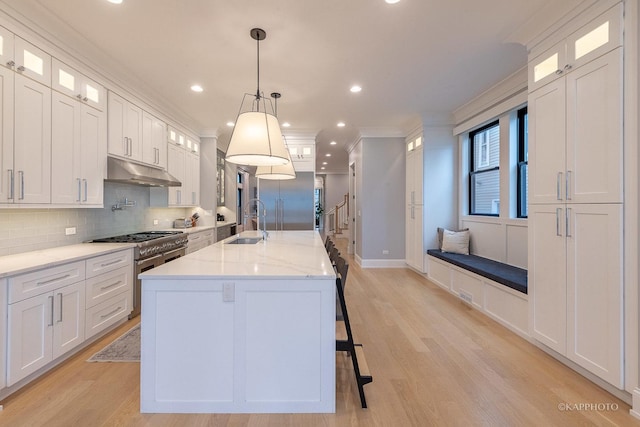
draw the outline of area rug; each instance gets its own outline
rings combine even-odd
[[[138,324],[101,350],[89,358],[87,362],[140,362],[140,324]]]

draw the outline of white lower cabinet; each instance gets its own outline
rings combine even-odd
[[[214,230],[212,229],[196,232],[190,232],[188,235],[188,245],[186,251],[187,254],[195,252],[208,246],[214,243]]]
[[[49,362],[80,344],[84,341],[84,321],[85,309],[84,282],[80,282],[8,305],[8,341],[9,345],[8,362],[7,385],[12,385],[44,366]]]
[[[81,345],[89,338],[126,318],[132,310],[133,274],[132,248],[114,252],[14,276],[0,281],[0,315],[7,320],[6,329],[0,330],[0,362],[6,355],[6,363],[0,363],[0,388],[12,386]]]
[[[618,388],[623,388],[623,315],[622,204],[556,204],[552,205],[529,205],[529,273],[532,337]]]

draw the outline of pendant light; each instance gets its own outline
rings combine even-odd
[[[259,43],[266,38],[266,32],[258,27],[249,31],[252,38],[257,41],[257,90],[255,94],[245,94],[243,98],[231,137],[225,158],[228,162],[252,166],[260,166],[283,165],[289,162],[288,154],[278,121],[271,107],[271,112],[267,112],[267,104],[271,106],[270,100],[266,100],[260,90]],[[251,101],[245,111],[245,102],[248,97]]]
[[[267,166],[258,166],[255,174],[259,179],[276,180],[282,180],[295,179],[296,173],[287,146],[287,154],[289,162],[285,165]],[[275,99],[274,103],[275,105],[275,114],[277,118],[277,100],[281,97],[280,93],[275,92],[271,93],[271,97]],[[285,142],[285,148],[286,146],[286,139],[283,135]]]

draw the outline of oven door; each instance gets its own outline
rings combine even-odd
[[[133,310],[129,317],[130,319],[141,314],[141,281],[138,276],[144,272],[152,269],[164,263],[163,254],[159,254],[152,257],[137,261],[136,262],[134,281],[133,298]]]
[[[170,251],[165,253],[162,255],[163,259],[163,263],[166,263],[172,261],[185,255],[186,253],[186,247],[182,247]]]

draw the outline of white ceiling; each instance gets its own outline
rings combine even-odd
[[[0,0],[0,7],[11,15],[26,17],[33,28],[50,39],[61,41],[74,53],[91,60],[93,67],[112,75],[144,94],[203,136],[217,134],[223,139],[231,130],[225,124],[236,117],[243,94],[256,92],[256,41],[249,36],[250,28],[259,27],[267,31],[267,38],[260,43],[260,88],[268,97],[271,92],[283,93],[278,105],[278,119],[292,123],[292,127],[284,132],[316,136],[318,162],[325,161],[324,153],[332,152],[326,172],[346,172],[348,156],[344,147],[361,135],[404,135],[424,117],[449,115],[452,111],[525,65],[526,48],[507,39],[552,0],[404,0],[392,6],[381,0],[126,0],[119,6],[103,0]],[[192,93],[189,88],[195,82],[206,89],[200,94]],[[364,88],[360,94],[350,93],[349,87],[357,83]],[[348,125],[340,129],[335,126],[339,120]],[[327,144],[332,140],[339,142],[334,147]]]

